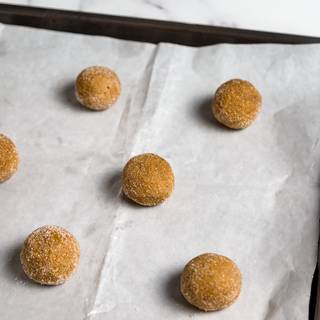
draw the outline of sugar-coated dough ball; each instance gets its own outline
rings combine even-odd
[[[233,79],[221,85],[217,90],[214,97],[212,105],[212,110],[215,117],[219,122],[228,127],[234,129],[242,129],[248,127],[256,118],[259,112],[260,112],[262,99],[258,90],[248,81],[237,79]]]
[[[30,234],[25,241],[20,256],[21,263],[24,271],[29,278],[41,284],[50,285],[58,285],[64,283],[74,272],[78,265],[80,256],[80,247],[75,237],[65,229],[57,226],[44,226],[37,229]]]
[[[106,67],[100,66],[93,66],[85,69],[79,74],[76,80],[75,88],[75,92],[77,99],[81,104],[90,109],[97,110],[104,110],[106,109],[115,103],[119,96],[121,91],[121,85],[118,77],[115,72],[110,69]]]
[[[3,182],[7,180],[17,171],[19,163],[19,158],[17,150],[14,143],[7,137],[5,135],[1,134],[0,135],[0,182]]]
[[[125,195],[132,200],[137,203],[144,206],[153,206],[161,203],[171,195],[174,187],[174,175],[170,165],[166,160],[157,155],[150,153],[146,153],[134,157],[130,159],[123,170],[122,183],[122,188]]]
[[[185,267],[182,274],[180,285],[181,293],[189,303],[198,308],[205,311],[216,311],[227,307],[233,303],[240,294],[242,277],[240,271],[235,263],[227,257],[221,255],[210,253],[205,253],[191,260]]]

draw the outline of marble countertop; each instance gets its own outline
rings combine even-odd
[[[250,29],[315,36],[320,36],[320,21],[319,17],[320,7],[320,0],[267,0],[262,1],[252,0],[181,0],[7,0],[0,3],[5,3],[25,5],[81,11],[136,17],[182,22]]]

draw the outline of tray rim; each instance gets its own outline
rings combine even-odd
[[[62,31],[86,34],[107,36],[121,39],[155,43],[166,42],[192,46],[201,46],[222,43],[237,43],[241,44],[260,43],[303,44],[320,43],[320,37],[316,37],[300,35],[260,31],[194,24],[120,16],[55,9],[24,6],[0,3],[0,23],[19,25]]]

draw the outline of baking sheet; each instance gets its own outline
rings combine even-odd
[[[282,319],[307,319],[311,282],[316,262],[319,206],[319,169],[320,63],[320,45],[293,46],[285,45],[218,45],[200,48],[192,48],[169,44],[156,45],[17,27],[2,26],[0,41],[0,131],[13,138],[21,154],[21,167],[13,178],[0,186],[1,222],[0,243],[0,301],[1,319],[84,319],[88,320],[113,319],[237,319],[277,320]],[[204,252],[218,252],[234,259],[243,272],[243,288],[239,300],[227,310],[214,313],[203,313],[187,305],[179,294],[179,276],[185,264],[193,257]],[[40,286],[29,281],[21,271],[18,254],[24,238],[34,229],[45,224],[60,225],[71,231],[79,240],[81,247],[81,262],[77,273],[64,286],[52,287]],[[176,178],[176,186],[172,197],[160,206],[152,208],[137,207],[121,196],[121,170],[129,157],[143,152],[154,152],[166,158],[172,165]],[[263,110],[256,122],[245,131],[233,131],[225,129],[213,121],[210,111],[210,102],[214,91],[223,82],[232,78],[244,78],[255,84],[263,95]],[[78,105],[73,96],[73,81],[80,70],[91,65],[106,65],[114,69],[121,79],[123,91],[117,104],[105,112],[90,112]]]

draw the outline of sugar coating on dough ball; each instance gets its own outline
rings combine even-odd
[[[5,135],[1,134],[0,135],[0,183],[5,181],[9,179],[17,170],[19,165],[19,158],[17,150],[14,143],[7,137]]]
[[[141,205],[146,206],[151,206],[158,205],[170,196],[174,187],[174,175],[170,164],[164,159],[157,155],[150,153],[146,153],[134,157],[130,159],[124,168],[122,178],[122,188],[124,193],[128,198]]]
[[[214,116],[219,122],[228,127],[234,129],[242,129],[248,127],[256,118],[261,108],[262,97],[257,89],[248,81],[237,79],[228,81],[220,86],[215,93],[212,105],[212,111]]]
[[[90,109],[95,110],[104,110],[106,109],[115,103],[119,96],[121,91],[121,85],[118,77],[115,72],[110,69],[106,67],[100,66],[93,66],[85,69],[79,74],[76,80],[75,89],[75,94],[78,101],[84,106]]]
[[[20,258],[23,270],[29,278],[41,284],[50,285],[58,285],[64,283],[74,272],[78,266],[80,255],[80,247],[75,237],[65,229],[57,226],[44,226],[37,229],[30,234],[25,241],[20,254]]]
[[[189,303],[198,308],[205,311],[214,311],[223,309],[229,306],[236,300],[240,293],[242,279],[240,271],[236,264],[231,260],[224,256],[212,253],[207,253],[196,257],[189,262],[184,269],[180,281],[180,289],[182,294]]]

